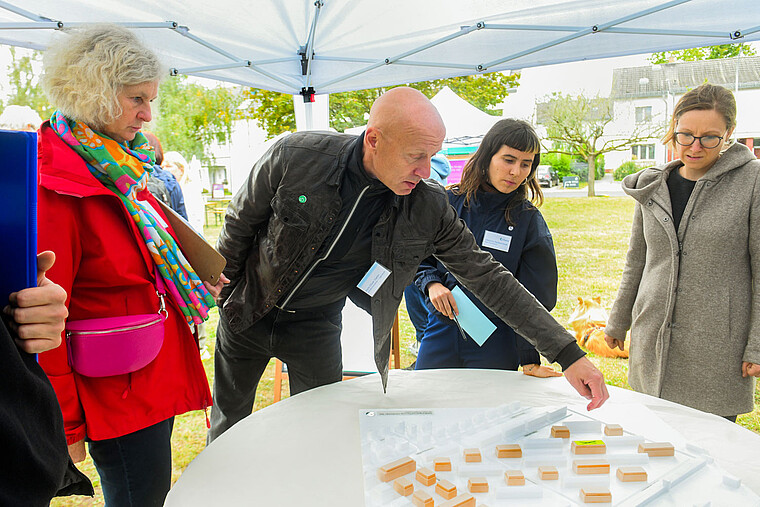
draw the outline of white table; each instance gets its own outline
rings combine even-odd
[[[565,405],[578,411],[585,410],[586,401],[579,397],[564,379],[536,379],[517,372],[489,370],[431,370],[414,372],[391,370],[388,392],[384,394],[377,374],[326,386],[290,398],[252,414],[220,437],[191,463],[170,492],[166,502],[168,506],[252,505],[261,506],[360,507],[364,502],[359,412],[363,408],[492,407],[515,401],[534,406]],[[738,477],[754,491],[760,493],[760,436],[722,418],[642,394],[610,386],[610,401],[592,414],[599,419],[629,425],[619,419],[636,407],[648,413],[647,409],[688,438],[689,442],[708,450],[721,468]],[[667,436],[676,446],[685,444],[675,432]],[[644,427],[647,421],[630,421]]]

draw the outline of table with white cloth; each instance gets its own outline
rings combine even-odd
[[[456,369],[416,371],[391,370],[387,393],[383,393],[380,378],[377,374],[325,386],[305,392],[256,412],[237,424],[216,440],[191,463],[171,490],[166,502],[167,506],[254,505],[268,506],[355,507],[364,505],[364,494],[359,409],[494,407],[517,401],[526,406],[564,406],[580,412],[587,404],[563,378],[540,379],[509,371]],[[716,465],[739,478],[754,492],[760,493],[760,436],[722,418],[663,400],[609,385],[610,398],[603,407],[591,413],[595,418],[645,428],[647,421],[622,420],[637,407],[662,420],[671,431],[668,436],[675,445],[690,443],[705,449],[714,457]]]

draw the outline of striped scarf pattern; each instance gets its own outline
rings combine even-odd
[[[155,264],[166,285],[168,291],[178,305],[188,323],[200,324],[208,318],[208,310],[215,305],[213,298],[188,262],[174,239],[155,215],[152,206],[137,197],[139,193],[147,189],[147,174],[153,170],[154,154],[144,135],[138,131],[133,141],[126,143],[119,143],[95,131],[83,123],[65,117],[60,111],[55,111],[50,120],[51,126],[61,139],[83,158],[90,172],[109,190],[119,198],[136,224]]]

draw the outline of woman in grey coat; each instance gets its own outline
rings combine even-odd
[[[664,166],[645,169],[624,179],[623,189],[636,200],[631,240],[622,279],[606,330],[607,345],[623,347],[627,329],[631,329],[629,383],[638,391],[736,420],[736,415],[753,410],[754,376],[760,376],[760,295],[753,292],[754,274],[760,274],[760,163],[746,146],[728,142],[735,126],[736,107],[733,95],[726,88],[705,84],[686,93],[676,105],[670,128],[663,141],[671,145],[678,159]]]

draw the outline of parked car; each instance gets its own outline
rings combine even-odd
[[[545,186],[550,188],[555,185],[559,185],[559,179],[557,173],[553,171],[551,166],[547,165],[538,165],[536,173],[536,178],[541,186]]]

